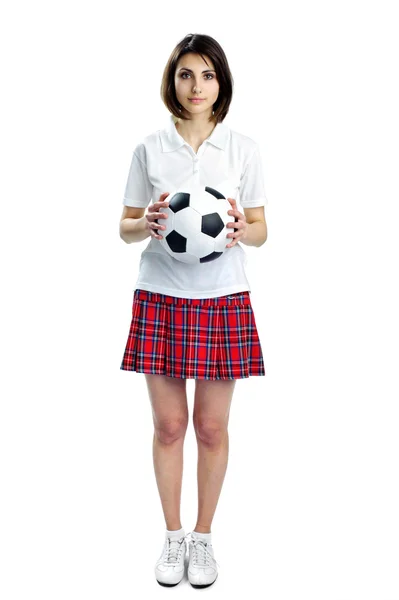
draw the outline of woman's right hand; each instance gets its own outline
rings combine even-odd
[[[161,218],[167,218],[168,214],[158,211],[162,207],[167,207],[170,203],[164,200],[169,194],[169,192],[164,192],[166,193],[161,194],[159,201],[152,204],[148,207],[148,211],[145,216],[147,220],[146,225],[146,229],[150,231],[151,237],[158,239],[163,239],[163,237],[157,233],[157,230],[165,229],[165,226],[158,223],[157,220]]]

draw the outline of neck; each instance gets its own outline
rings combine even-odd
[[[182,137],[187,138],[195,139],[208,137],[216,126],[216,122],[214,118],[209,119],[209,115],[193,115],[189,120],[181,119],[175,119],[176,128]]]

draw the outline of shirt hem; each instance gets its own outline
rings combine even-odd
[[[251,292],[250,287],[246,284],[230,286],[216,290],[212,290],[199,292],[194,290],[182,290],[158,286],[142,282],[137,282],[135,286],[134,291],[137,289],[142,289],[148,291],[172,296],[182,298],[191,298],[195,299],[212,298],[225,295],[247,291]]]
[[[264,196],[256,199],[246,201],[245,199],[242,204],[239,200],[239,204],[243,207],[241,208],[250,208],[255,207],[253,208],[260,207],[266,207],[268,203],[268,198]]]
[[[124,197],[122,202],[125,206],[137,208],[145,208],[148,206],[149,202],[144,203],[139,201],[129,199],[129,198]]]

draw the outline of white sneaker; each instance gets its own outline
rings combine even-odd
[[[186,535],[181,535],[171,534],[166,532],[164,546],[160,557],[156,563],[155,570],[156,579],[160,585],[171,587],[177,585],[182,579],[184,575],[184,562],[187,550]]]
[[[192,539],[189,542],[189,556],[188,577],[189,581],[193,587],[198,588],[208,587],[214,583],[218,575],[217,566],[218,564],[215,559],[212,544],[199,537],[199,535],[194,531],[190,533]]]

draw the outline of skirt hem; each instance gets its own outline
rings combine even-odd
[[[216,380],[229,380],[246,379],[250,377],[257,376],[265,376],[265,373],[252,373],[248,375],[244,375],[240,377],[210,377],[204,376],[200,377],[196,376],[173,375],[169,373],[162,372],[149,370],[129,369],[121,366],[120,369],[121,370],[129,372],[136,372],[142,374],[154,374],[165,375],[171,377],[182,379],[193,379]]]

